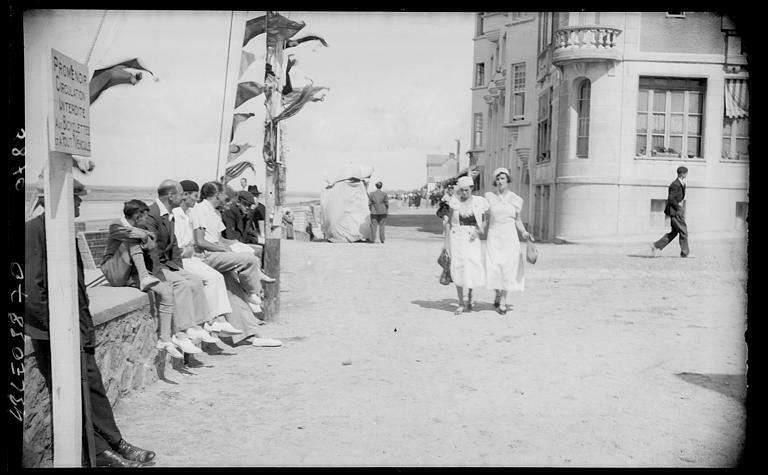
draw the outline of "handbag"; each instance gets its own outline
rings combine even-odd
[[[437,261],[439,265],[443,268],[439,281],[443,285],[447,285],[453,282],[450,273],[450,257],[445,249],[443,249]]]
[[[530,236],[526,244],[526,259],[528,263],[533,264],[537,263],[538,254],[537,250],[533,242],[533,238]]]

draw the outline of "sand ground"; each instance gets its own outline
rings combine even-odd
[[[262,326],[262,335],[282,339],[283,348],[232,347],[222,344],[222,354],[198,354],[199,366],[173,371],[144,391],[124,398],[114,410],[125,439],[157,452],[156,466],[406,466],[727,467],[736,465],[744,442],[745,421],[746,243],[741,240],[690,240],[695,259],[679,259],[677,241],[660,258],[650,259],[646,244],[539,244],[539,263],[526,266],[526,292],[511,295],[512,311],[504,318],[492,311],[492,290],[477,290],[478,311],[454,317],[455,289],[438,283],[439,223],[430,210],[402,210],[391,216],[386,244],[341,244],[283,241],[281,320]]]

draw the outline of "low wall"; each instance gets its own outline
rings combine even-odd
[[[155,347],[158,337],[157,329],[158,325],[156,314],[148,296],[136,289],[127,287],[119,288],[100,286],[88,290],[91,311],[96,329],[96,358],[108,397],[114,407],[122,397],[133,391],[140,390],[164,376],[166,370],[171,364],[171,358],[165,353],[160,353]],[[25,350],[24,383],[24,417],[23,466],[28,468],[39,467],[52,467],[53,456],[52,452],[51,409],[50,393],[38,368],[37,356],[28,337]]]

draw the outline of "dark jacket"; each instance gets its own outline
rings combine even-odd
[[[162,274],[162,269],[167,269],[175,271],[183,268],[181,254],[181,250],[178,245],[174,232],[174,223],[170,221],[169,216],[160,216],[160,211],[157,203],[153,203],[149,208],[149,212],[142,228],[151,231],[155,237],[155,247],[150,252],[152,266],[147,268],[154,276],[161,280],[165,281],[165,277]]]
[[[248,244],[258,244],[258,232],[256,226],[250,217],[248,213],[243,213],[236,203],[231,203],[229,207],[221,213],[222,220],[226,228],[222,234],[226,239],[235,240]]]
[[[259,221],[265,221],[265,229],[268,229],[266,222],[265,215],[266,217],[266,211],[265,206],[261,203],[257,203],[256,209],[249,210],[250,217],[256,228],[257,234],[260,234],[259,224],[258,226]]]
[[[47,261],[45,222],[45,215],[42,214],[25,223],[26,242],[25,247],[25,319],[28,336],[37,339],[48,339],[49,322]],[[80,341],[83,348],[91,350],[95,347],[95,333],[93,321],[88,307],[89,303],[84,276],[83,264],[76,241],[76,256],[78,291],[78,298],[80,333],[81,337]]]
[[[665,215],[672,217],[676,216],[679,214],[683,214],[683,210],[682,203],[685,197],[685,186],[676,178],[669,186],[667,203],[664,210]]]

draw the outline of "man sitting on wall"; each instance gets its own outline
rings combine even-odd
[[[132,445],[124,440],[116,424],[111,405],[103,385],[102,377],[95,358],[96,337],[94,324],[89,309],[89,300],[86,290],[83,262],[75,239],[79,320],[79,336],[82,376],[87,382],[87,391],[81,395],[89,401],[90,412],[82,416],[84,438],[89,439],[88,434],[92,432],[96,467],[139,467],[155,458],[155,453]],[[49,329],[50,316],[62,319],[61,310],[49,309],[45,214],[41,214],[25,223],[25,316],[26,324],[25,331],[32,340],[39,368],[45,380],[48,390],[51,391],[51,361]],[[74,216],[78,217],[80,213],[81,195],[87,194],[86,188],[78,181],[74,179]],[[83,446],[90,448],[90,443]]]
[[[256,205],[253,195],[246,191],[239,191],[226,209],[221,213],[223,222],[226,228],[222,233],[223,237],[230,240],[236,240],[253,246],[257,256],[262,256],[261,247],[258,240],[259,235],[255,225],[250,216],[251,208]]]

